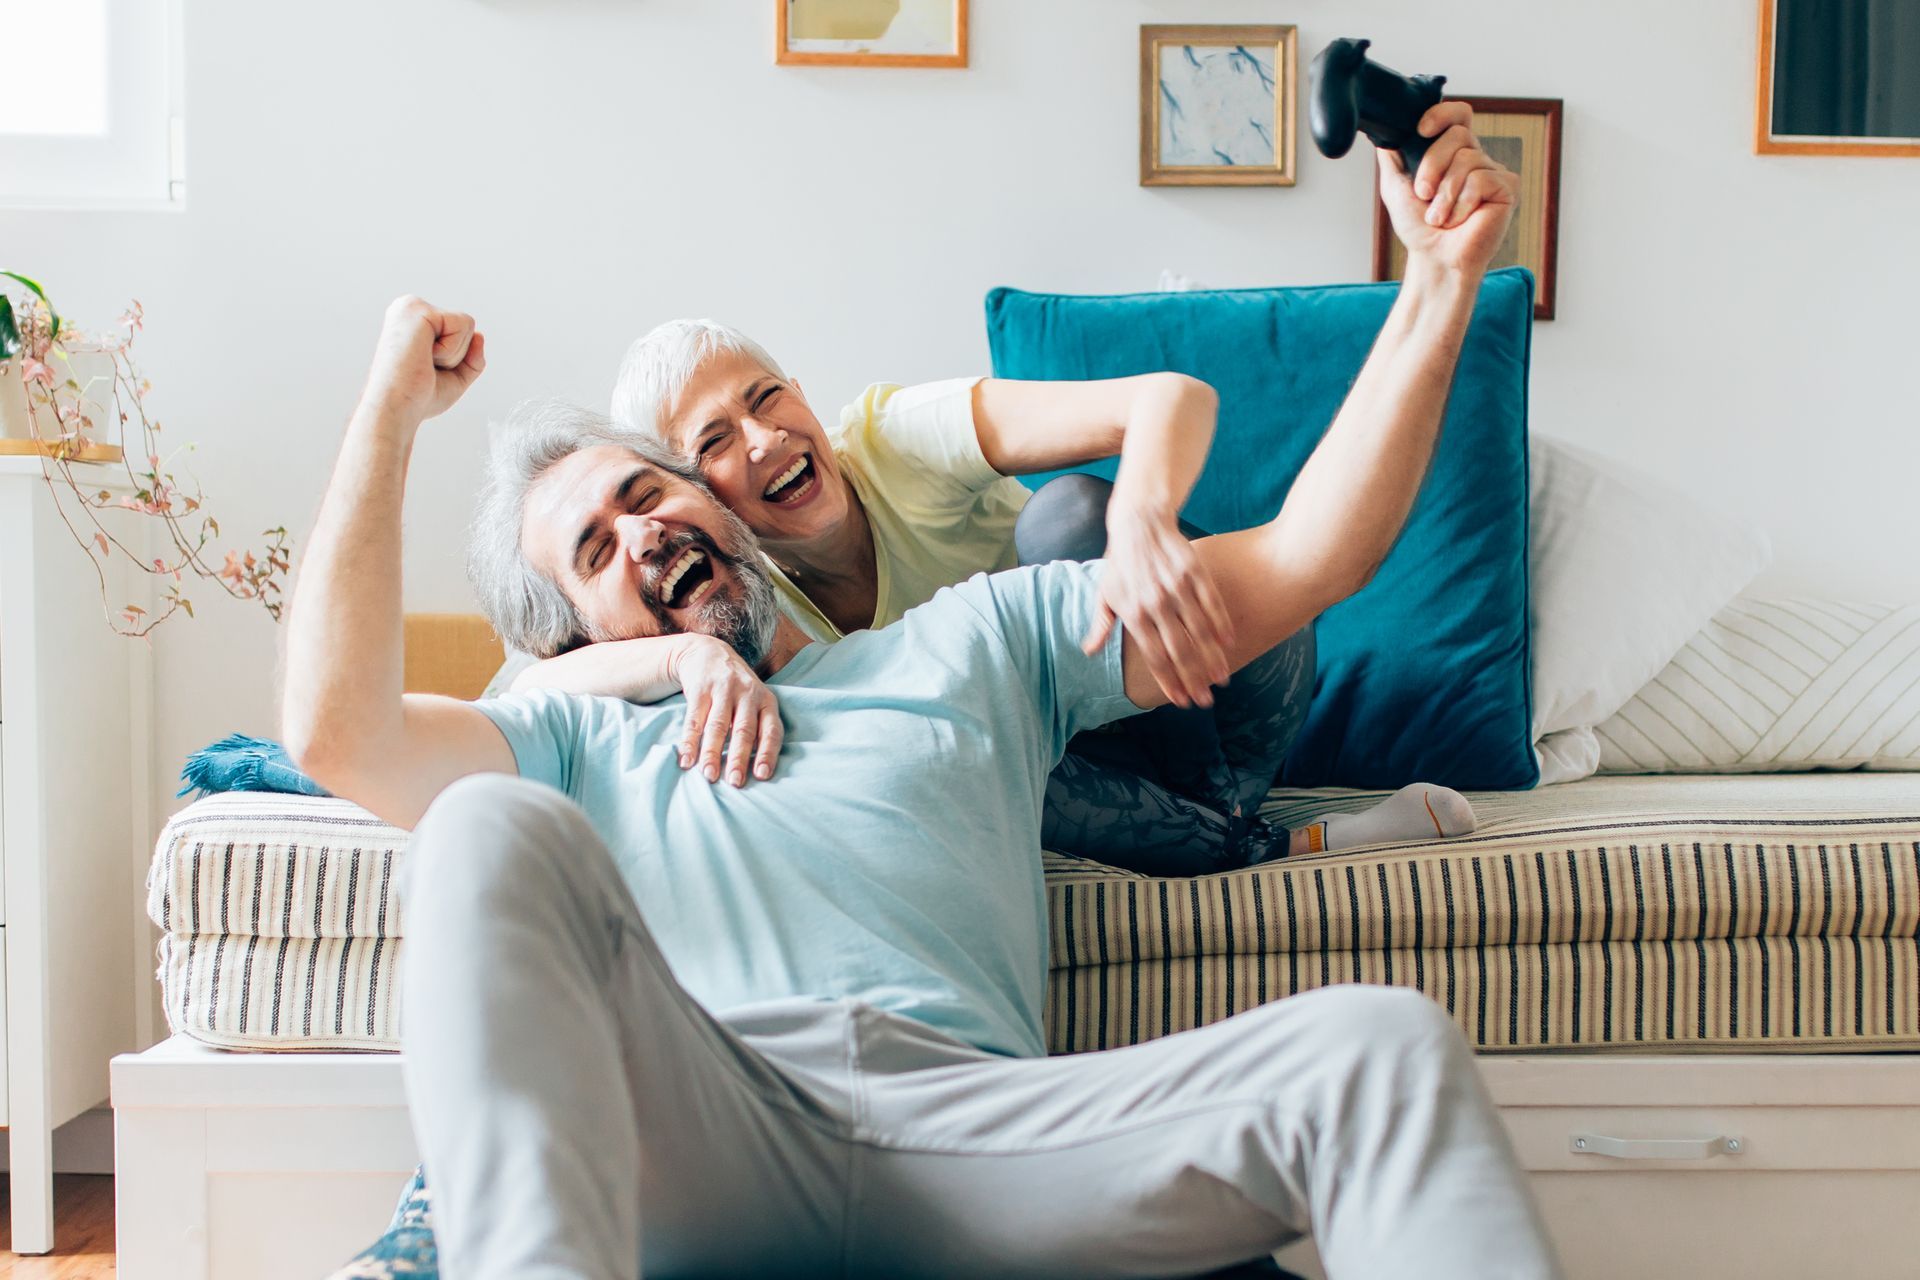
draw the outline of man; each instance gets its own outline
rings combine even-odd
[[[285,732],[297,758],[319,781],[417,833],[409,855],[406,1048],[410,1105],[432,1182],[444,1275],[517,1277],[756,1274],[1126,1276],[1193,1274],[1259,1256],[1310,1232],[1334,1277],[1553,1276],[1552,1254],[1460,1036],[1437,1007],[1414,993],[1356,986],[1311,993],[1149,1044],[1064,1059],[1041,1056],[1045,918],[1038,831],[1042,786],[1070,735],[1165,700],[1129,636],[1117,630],[1091,655],[1079,648],[1098,607],[1098,565],[1061,563],[972,578],[881,630],[815,646],[774,613],[751,537],[670,457],[607,442],[592,414],[543,408],[507,432],[475,558],[503,635],[560,625],[580,640],[666,634],[733,645],[777,687],[788,727],[780,775],[749,788],[713,787],[676,766],[685,709],[539,692],[472,704],[400,694],[400,511],[404,469],[418,425],[450,407],[485,366],[484,344],[468,318],[406,298],[392,306],[299,582],[290,633]],[[1511,213],[1512,183],[1464,137],[1445,137],[1419,200],[1451,234],[1418,260],[1346,405],[1272,524],[1196,544],[1234,612],[1227,662],[1236,669],[1362,585],[1393,543],[1426,468],[1481,275]],[[1416,189],[1390,167],[1406,209]]]

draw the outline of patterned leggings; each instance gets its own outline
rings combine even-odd
[[[1287,854],[1287,833],[1261,823],[1256,814],[1307,714],[1314,687],[1316,656],[1314,631],[1310,625],[1241,669],[1216,695],[1213,708],[1162,707],[1075,737],[1048,781],[1043,818],[1043,844],[1048,849],[1155,876],[1196,876],[1260,862]],[[1104,553],[1110,481],[1075,473],[1049,482],[1034,494],[1018,519],[1014,538],[1021,564],[1095,559]],[[1204,532],[1182,522],[1189,538]]]

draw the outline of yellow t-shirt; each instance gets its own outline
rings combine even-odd
[[[878,588],[873,628],[885,627],[944,588],[977,574],[1014,567],[1013,525],[1029,494],[1022,484],[993,470],[980,449],[972,412],[972,391],[979,378],[963,378],[905,388],[876,383],[842,413],[838,428],[828,433],[837,461],[865,508],[875,547]],[[812,640],[831,643],[843,634],[776,565],[771,571],[782,610]]]

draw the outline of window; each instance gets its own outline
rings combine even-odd
[[[0,206],[165,206],[183,199],[178,102],[179,0],[0,0],[0,27],[8,51],[5,94],[0,94]]]

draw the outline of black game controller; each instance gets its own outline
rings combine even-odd
[[[1446,76],[1404,76],[1367,58],[1369,39],[1335,39],[1316,57],[1310,69],[1310,128],[1319,151],[1330,158],[1339,158],[1351,148],[1356,131],[1363,132],[1379,147],[1398,150],[1411,177],[1432,141],[1416,131],[1425,112],[1440,101]]]

